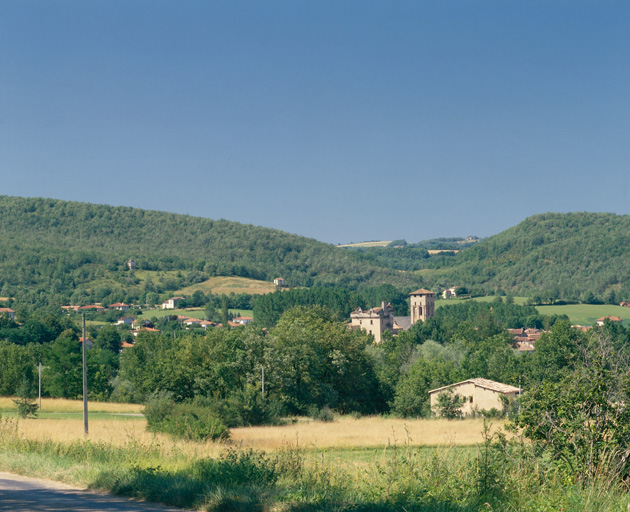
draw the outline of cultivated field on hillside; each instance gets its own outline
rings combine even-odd
[[[155,318],[160,319],[166,316],[170,315],[185,316],[193,318],[197,318],[202,320],[206,318],[206,314],[204,308],[189,308],[185,309],[163,309],[145,310],[142,318],[148,319]],[[253,311],[244,309],[229,309],[229,312],[236,316],[246,316],[253,317]]]
[[[257,295],[271,293],[277,290],[273,283],[236,276],[230,276],[228,277],[221,276],[214,277],[200,283],[195,284],[179,290],[173,293],[173,295],[182,295],[187,296],[191,295],[198,290],[206,293],[211,293],[217,295],[224,294],[229,295],[230,293],[239,294],[248,294]]]
[[[567,305],[548,305],[536,306],[538,312],[544,315],[567,315],[573,324],[588,326],[594,325],[597,319],[607,316],[616,316],[622,318],[625,326],[630,325],[630,308],[607,304],[569,304]],[[492,296],[476,297],[472,299],[460,299],[456,298],[443,300],[436,300],[435,304],[437,308],[449,305],[456,304],[471,300],[486,302],[490,302],[494,301],[496,297]],[[520,305],[525,304],[528,299],[525,297],[514,297],[514,302]]]

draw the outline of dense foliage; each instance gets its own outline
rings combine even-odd
[[[389,412],[404,416],[429,416],[428,390],[468,378],[483,377],[518,386],[520,381],[536,383],[556,374],[573,357],[570,345],[576,334],[563,319],[539,316],[534,307],[517,305],[497,299],[494,303],[470,302],[440,307],[435,316],[394,337],[386,336],[383,343],[374,346],[366,332],[348,330],[345,318],[322,305],[294,306],[281,313],[275,325],[263,330],[258,323],[235,329],[186,330],[180,322],[166,318],[159,326],[162,332],[140,332],[133,345],[120,351],[122,340],[130,340],[129,331],[110,325],[92,327],[88,334],[94,345],[88,352],[88,387],[91,399],[142,402],[157,393],[167,393],[173,402],[203,405],[228,427],[277,422],[281,414],[307,414],[323,418],[329,416],[328,410],[366,414]],[[26,379],[33,389],[37,381],[36,365],[41,361],[44,365],[43,394],[56,397],[76,398],[81,396],[81,346],[78,328],[66,317],[41,315],[28,317],[22,326],[3,320],[8,339],[0,342],[0,393],[15,395],[21,381]],[[538,341],[539,349],[532,355],[519,354],[512,348],[513,338],[504,329],[522,326],[550,326],[552,331]],[[269,297],[294,297],[321,291],[323,297],[342,298],[340,305],[352,295],[349,291],[315,288],[277,293]],[[37,336],[30,343],[24,336],[15,334],[40,324],[49,328],[47,337]],[[368,293],[374,300],[390,289],[386,286],[373,289]]]

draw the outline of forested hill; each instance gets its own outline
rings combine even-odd
[[[0,213],[2,220],[0,235],[0,296],[20,298],[24,300],[50,302],[50,297],[55,296],[55,303],[66,302],[79,290],[101,288],[98,299],[108,299],[107,292],[118,288],[131,280],[125,266],[131,257],[141,270],[168,271],[182,271],[183,281],[196,282],[215,275],[235,275],[267,280],[282,276],[296,286],[307,286],[332,284],[355,288],[365,284],[390,283],[407,289],[420,284],[418,277],[361,263],[354,254],[339,251],[334,246],[277,230],[222,220],[213,220],[156,211],[36,198],[23,198],[0,196]]]
[[[428,284],[434,288],[458,285],[472,286],[487,291],[499,288],[520,295],[540,295],[544,298],[591,300],[595,297],[612,303],[630,300],[630,216],[601,213],[547,213],[530,217],[516,226],[485,240],[451,258],[429,259],[422,274]]]

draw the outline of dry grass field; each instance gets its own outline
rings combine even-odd
[[[61,413],[82,413],[83,409],[83,402],[79,400],[74,400],[47,398],[42,398],[42,412]],[[118,414],[127,413],[141,413],[144,406],[136,404],[110,403],[106,402],[88,402],[88,408],[90,412],[98,412]],[[15,411],[16,407],[12,397],[0,397],[0,411]]]
[[[336,418],[334,422],[329,423],[307,420],[302,420],[292,424],[278,427],[253,427],[232,429],[232,441],[246,447],[265,450],[273,450],[287,445],[305,448],[358,448],[411,445],[416,446],[454,445],[459,446],[471,446],[482,442],[483,420],[477,419],[460,421],[388,418],[378,416],[357,418],[346,416]],[[496,421],[495,428],[504,423]]]
[[[332,422],[323,422],[302,418],[281,426],[244,427],[231,429],[231,440],[223,445],[210,442],[202,443],[176,440],[164,435],[147,432],[145,418],[138,415],[142,410],[142,405],[102,403],[89,403],[89,412],[95,416],[89,419],[89,439],[93,442],[119,446],[134,444],[145,446],[159,446],[164,453],[181,452],[205,456],[215,456],[229,446],[235,446],[273,452],[288,447],[298,447],[304,449],[336,449],[375,448],[401,446],[473,446],[482,442],[483,419],[457,421],[387,418],[377,416],[356,418],[349,416],[338,417]],[[84,438],[81,401],[44,399],[40,416],[33,419],[22,419],[17,421],[19,437],[29,439],[68,443]],[[0,411],[15,411],[15,406],[10,398],[0,398]],[[495,420],[493,428],[501,427],[503,422]]]

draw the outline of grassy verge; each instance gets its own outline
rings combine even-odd
[[[478,512],[482,510],[525,512],[561,510],[567,512],[593,510],[604,512],[626,511],[629,498],[627,491],[609,479],[581,485],[555,472],[549,462],[518,451],[518,447],[486,442],[473,446],[459,447],[450,445],[434,447],[411,446],[409,438],[378,447],[331,447],[326,449],[290,447],[286,444],[268,452],[256,451],[231,445],[212,445],[216,453],[209,455],[211,447],[203,444],[167,444],[158,436],[141,439],[131,436],[119,436],[116,442],[80,439],[61,441],[28,435],[25,422],[3,417],[0,421],[0,469],[67,482],[136,498],[206,511],[277,511],[281,512],[336,511]],[[45,424],[50,420],[33,420]]]

